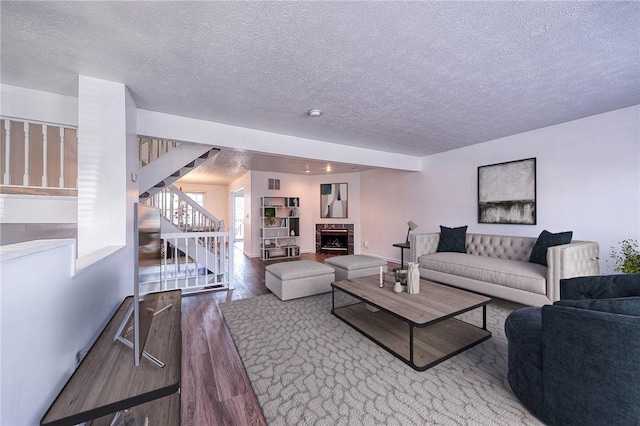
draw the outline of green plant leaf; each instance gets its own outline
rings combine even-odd
[[[640,254],[638,241],[633,239],[626,239],[621,242],[619,251],[617,251],[615,247],[612,247],[611,257],[614,261],[614,271],[626,273],[640,273]]]

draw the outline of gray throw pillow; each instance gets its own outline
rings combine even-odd
[[[437,252],[455,252],[466,253],[466,234],[467,226],[451,228],[440,226],[440,235]]]

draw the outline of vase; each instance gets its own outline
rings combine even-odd
[[[418,294],[420,290],[420,275],[418,267],[418,263],[414,262],[409,262],[408,267],[407,292],[410,294]]]
[[[402,291],[402,286],[400,282],[398,281],[396,281],[393,290],[396,293],[401,293]]]

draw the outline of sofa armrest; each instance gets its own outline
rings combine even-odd
[[[640,317],[552,305],[542,306],[543,362],[544,402],[548,424],[639,424],[640,420],[640,389],[637,385],[640,381]]]
[[[562,279],[560,285],[560,292],[561,300],[574,299],[607,299],[634,296],[640,296],[640,274],[621,274],[617,275],[591,276],[566,279]]]
[[[419,233],[419,234],[410,234],[410,256],[411,262],[418,262],[418,258],[423,255],[435,253],[439,243],[440,233]]]
[[[562,279],[582,276],[599,275],[599,264],[598,260],[599,252],[599,247],[597,242],[576,241],[572,243],[549,247],[547,251],[547,297],[552,301],[559,300],[561,295],[560,290],[560,280]]]

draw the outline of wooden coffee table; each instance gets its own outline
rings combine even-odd
[[[411,295],[405,292],[393,293],[393,274],[386,274],[385,278],[386,286],[379,288],[379,275],[359,277],[332,283],[332,314],[351,326],[416,370],[423,371],[491,337],[491,333],[486,329],[486,305],[491,302],[491,298],[467,291],[421,279],[420,293]],[[482,328],[468,323],[454,317],[460,314],[481,307],[483,311]],[[336,291],[343,292],[361,301],[344,306],[336,307]],[[380,310],[368,309],[367,304]]]

